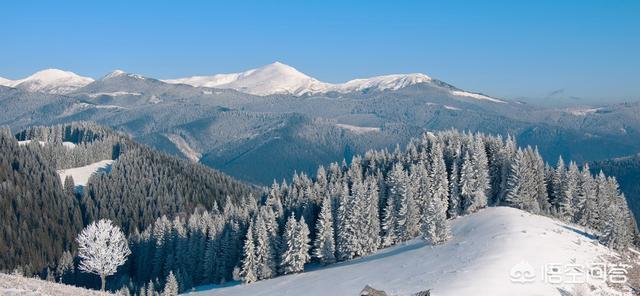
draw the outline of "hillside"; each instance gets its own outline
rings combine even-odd
[[[230,296],[251,295],[255,296],[278,295],[357,295],[366,284],[385,291],[392,295],[408,295],[431,288],[433,295],[566,295],[580,289],[574,284],[552,284],[544,281],[542,270],[547,263],[560,264],[563,268],[570,264],[585,266],[599,262],[616,262],[617,255],[577,228],[549,218],[531,214],[514,208],[494,207],[452,221],[453,239],[442,245],[433,247],[418,239],[383,250],[369,256],[324,267],[309,268],[309,272],[267,280],[255,283],[222,288],[210,287],[201,287],[199,292],[188,294],[207,296],[221,295]],[[518,271],[529,271],[522,262],[528,263],[535,275],[533,282],[519,283],[512,281],[510,275]],[[595,295],[602,292],[613,292],[612,288],[591,278],[588,283]],[[632,295],[628,291],[620,295]]]

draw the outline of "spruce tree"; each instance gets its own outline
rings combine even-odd
[[[323,201],[320,213],[316,225],[316,234],[314,244],[313,256],[319,261],[325,264],[327,264],[335,262],[335,247],[333,223],[332,208],[332,203],[330,198],[326,196]]]
[[[255,253],[255,247],[253,237],[253,228],[251,224],[250,224],[247,230],[247,232],[243,250],[243,259],[241,269],[241,276],[244,283],[251,283],[257,281],[257,273]]]

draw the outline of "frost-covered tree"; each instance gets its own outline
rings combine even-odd
[[[164,296],[177,296],[179,292],[179,285],[177,280],[173,273],[173,271],[170,271],[167,277],[165,285],[163,291],[161,295]]]
[[[101,280],[101,290],[105,290],[106,281],[106,277],[115,273],[118,267],[125,263],[130,252],[127,240],[123,232],[109,220],[102,219],[87,226],[77,237],[78,246],[78,255],[81,260],[79,268],[80,270],[99,275]]]
[[[327,264],[335,262],[335,247],[334,234],[332,210],[332,204],[331,200],[328,196],[324,198],[316,226],[316,234],[314,244],[313,256],[321,262]]]
[[[255,254],[257,277],[259,280],[266,279],[273,277],[276,273],[275,250],[268,230],[262,214],[258,214],[254,222],[255,224]]]
[[[253,228],[251,223],[248,228],[244,245],[243,250],[243,258],[240,275],[244,283],[251,283],[257,281],[257,271],[255,253],[255,247],[253,237]]]
[[[527,153],[519,148],[511,164],[511,171],[508,177],[505,203],[510,206],[532,212],[536,214],[539,210],[538,204],[536,198],[536,188],[534,172],[532,166],[531,160],[527,157]]]
[[[284,234],[283,241],[286,244],[284,252],[281,257],[281,265],[282,273],[285,274],[297,273],[303,271],[305,263],[309,261],[310,258],[309,253],[309,230],[302,217],[300,222],[296,222],[294,215],[292,214],[287,221]]]

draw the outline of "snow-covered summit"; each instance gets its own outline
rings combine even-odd
[[[307,75],[288,65],[278,62],[258,68],[238,73],[220,74],[209,76],[195,76],[186,78],[163,80],[168,83],[180,83],[200,87],[228,88],[256,95],[286,94],[299,95],[330,92],[334,91],[344,93],[355,91],[362,91],[366,89],[387,90],[394,90],[415,84],[432,81],[430,77],[420,73],[410,74],[400,74],[380,76],[363,79],[356,79],[340,84],[325,83]]]
[[[35,73],[28,77],[13,81],[4,79],[0,84],[12,87],[20,88],[28,91],[39,92],[43,92],[55,94],[64,94],[69,93],[86,85],[94,81],[92,78],[80,76],[72,72],[55,69],[46,69]]]
[[[129,77],[139,79],[144,79],[144,77],[140,75],[128,73],[122,70],[117,69],[104,76],[101,80],[106,80],[121,77]]]

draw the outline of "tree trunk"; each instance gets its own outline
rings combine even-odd
[[[101,279],[101,291],[104,291],[105,290],[106,282],[106,276],[104,275],[100,275]]]

